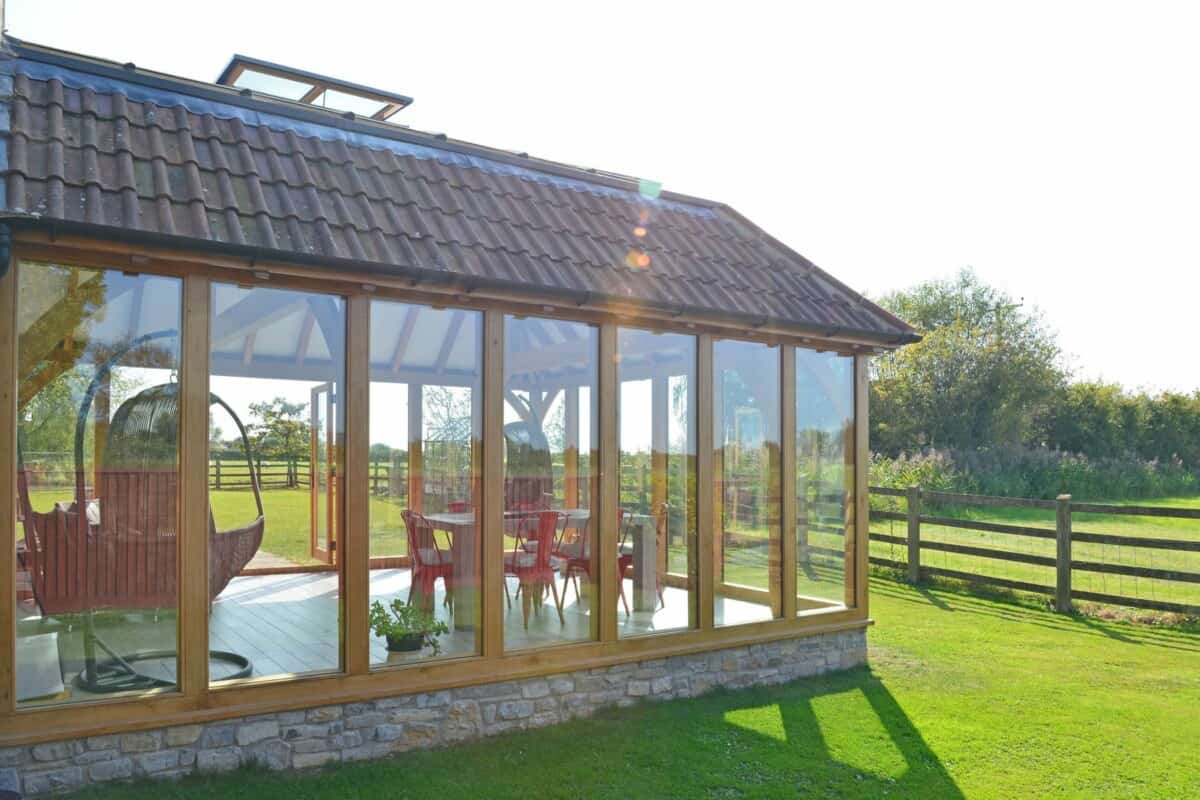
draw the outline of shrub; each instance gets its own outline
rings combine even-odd
[[[876,454],[871,457],[871,484],[902,488],[915,484],[929,490],[1046,499],[1067,493],[1080,500],[1114,500],[1200,493],[1200,472],[1187,468],[1177,459],[1169,462],[1147,461],[1129,457],[1091,458],[1078,454],[1044,448],[1009,446],[966,451],[930,450],[891,458]]]

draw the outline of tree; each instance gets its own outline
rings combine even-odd
[[[952,279],[931,281],[881,298],[880,303],[918,328],[924,340],[874,360],[871,405],[871,448],[887,454],[929,447],[971,449],[1005,443],[1031,444],[1039,440],[1038,420],[1068,376],[1059,364],[1060,348],[1040,313],[1027,308],[1000,290],[983,284],[971,270],[964,270]]]
[[[276,460],[305,459],[309,456],[310,438],[310,428],[305,413],[308,407],[307,403],[292,403],[281,397],[277,397],[270,401],[250,404],[249,409],[255,419],[249,427],[249,434],[257,456]]]

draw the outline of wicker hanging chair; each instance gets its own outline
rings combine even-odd
[[[178,458],[179,384],[169,383],[147,388],[124,402],[112,417],[92,497],[88,497],[83,445],[92,401],[109,372],[125,353],[154,339],[176,334],[165,330],[135,339],[98,367],[81,404],[75,427],[75,500],[44,512],[32,509],[25,466],[19,463],[18,488],[33,595],[43,615],[84,614],[84,668],[75,683],[88,691],[107,692],[175,685],[171,681],[143,674],[132,664],[175,657],[174,651],[145,652],[119,656],[94,634],[92,612],[106,610],[176,609],[178,601]],[[260,490],[254,471],[252,450],[244,425],[230,407],[213,393],[209,405],[222,407],[236,424],[247,461],[258,517],[243,527],[218,532],[209,506],[209,595],[214,600],[250,561],[261,545],[265,522]],[[213,651],[212,659],[225,662],[219,671],[226,677],[244,677],[251,673],[251,662],[238,654]],[[108,660],[96,661],[95,647],[107,651]]]

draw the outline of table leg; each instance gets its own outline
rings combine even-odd
[[[653,517],[646,517],[633,522],[633,593],[632,604],[635,612],[653,612],[657,606],[657,570],[658,560],[656,526]]]
[[[474,534],[475,526],[461,526],[452,530],[453,574],[455,583],[453,621],[455,629],[461,631],[471,631],[475,629],[479,606],[479,593],[480,579],[477,540]]]

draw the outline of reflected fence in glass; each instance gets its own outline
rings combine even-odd
[[[370,303],[367,517],[370,601],[379,601],[367,647],[372,668],[479,654],[484,636],[481,562],[486,534],[501,539],[503,643],[506,653],[598,639],[601,557],[615,561],[616,586],[603,588],[620,639],[699,628],[699,554],[712,552],[713,618],[717,626],[762,622],[782,615],[783,560],[781,354],[792,349],[730,339],[713,342],[713,384],[697,386],[697,336],[616,327],[617,505],[599,509],[599,327],[582,322],[505,315],[501,383],[494,402],[503,406],[502,531],[482,530],[483,312],[373,298]],[[17,265],[18,471],[16,664],[18,705],[59,703],[176,688],[181,280],[48,264]],[[343,584],[346,333],[345,298],[314,292],[213,282],[210,286],[209,425],[210,678],[214,684],[249,678],[335,672],[344,668]],[[794,573],[797,615],[846,607],[847,557],[853,550],[855,369],[852,357],[795,348],[796,497]],[[698,487],[698,395],[712,397],[713,486]],[[699,541],[698,502],[713,503],[712,541]],[[598,553],[599,517],[615,514],[615,537]]]
[[[210,568],[214,582],[209,628],[211,649],[249,661],[248,669],[233,673],[215,659],[210,670],[211,682],[341,670],[343,629],[338,609],[342,590],[339,565],[343,526],[343,487],[346,302],[339,296],[294,290],[212,283],[210,313],[210,455],[219,451],[229,462],[245,461],[251,468],[243,485],[210,483],[209,502],[214,534],[210,543]],[[310,466],[306,482],[265,485],[263,465],[304,462]]]
[[[797,614],[845,606],[847,589],[846,555],[853,552],[854,454],[854,358],[836,353],[797,349],[795,354],[796,370],[796,572]]]
[[[714,502],[714,624],[729,625],[768,620],[781,615],[781,472],[780,347],[735,340],[717,340],[713,348]]]
[[[622,328],[617,331],[620,484],[616,554],[618,581],[618,637],[624,637],[694,628],[698,625],[696,603],[696,422],[695,407],[696,341],[695,336]]]
[[[480,486],[482,366],[482,313],[378,300],[371,302],[370,347],[369,531],[371,623],[370,662],[376,666],[398,665],[431,658],[475,655],[479,650],[481,521]]]
[[[598,387],[598,329],[588,324],[530,317],[504,317],[504,503],[503,562],[505,599],[504,646],[509,651],[597,638],[593,607],[594,583],[598,573],[593,544],[597,535]]]
[[[21,706],[100,699],[122,693],[143,693],[177,686],[177,546],[179,475],[179,370],[182,285],[179,279],[25,262],[19,264],[17,294],[18,421],[16,623],[16,702]]]

